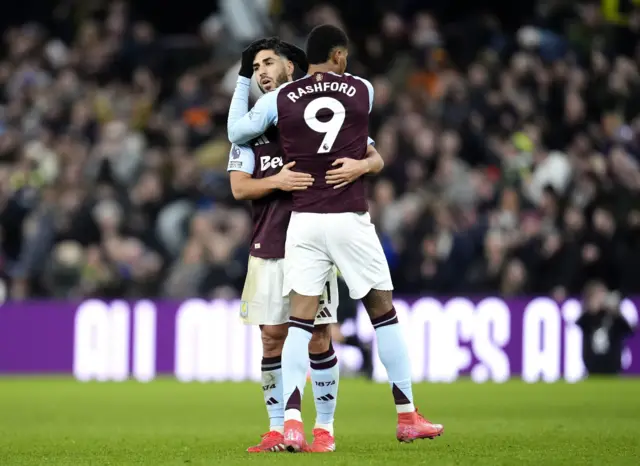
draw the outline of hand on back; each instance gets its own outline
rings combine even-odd
[[[314,180],[310,174],[291,171],[291,169],[295,164],[295,162],[290,162],[284,166],[280,172],[276,175],[274,175],[279,189],[283,191],[296,191],[305,190],[313,184]]]
[[[334,189],[341,188],[351,183],[360,177],[368,173],[369,169],[368,161],[366,159],[358,160],[351,158],[344,157],[338,159],[333,162],[332,166],[337,167],[326,172],[326,183],[330,185],[335,185]]]

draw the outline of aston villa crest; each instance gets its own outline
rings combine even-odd
[[[323,80],[323,74],[319,73],[316,73],[315,77],[316,81],[320,82],[321,81]]]

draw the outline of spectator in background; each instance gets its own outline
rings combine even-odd
[[[615,375],[620,373],[622,369],[621,364],[623,346],[625,339],[629,337],[633,331],[626,319],[620,314],[620,295],[615,292],[609,292],[601,282],[590,282],[585,289],[583,304],[583,313],[576,323],[583,330],[583,359],[589,375]]]
[[[595,280],[626,295],[640,292],[635,272],[640,259],[640,72],[636,59],[640,50],[640,10],[635,8],[615,23],[591,2],[540,2],[537,14],[521,25],[502,24],[494,15],[476,15],[446,23],[438,14],[419,11],[420,1],[376,2],[371,8],[362,0],[295,2],[221,2],[221,10],[204,22],[198,36],[165,37],[135,11],[136,3],[98,1],[63,4],[46,26],[30,24],[7,29],[0,61],[0,270],[13,298],[96,295],[237,297],[243,283],[249,218],[246,208],[231,198],[225,168],[229,148],[225,128],[229,101],[237,73],[237,51],[255,34],[266,35],[269,30],[297,44],[315,24],[327,22],[344,26],[356,42],[349,60],[352,72],[368,77],[376,89],[370,131],[386,164],[382,175],[372,180],[370,206],[399,293],[418,295],[476,293],[515,295],[530,293],[550,295],[559,300],[581,294],[587,282]],[[241,27],[245,20],[259,29]]]

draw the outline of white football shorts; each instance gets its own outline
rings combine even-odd
[[[374,226],[368,213],[356,213],[352,212],[324,214],[316,213],[299,213],[293,212],[287,232],[285,250],[284,279],[283,295],[288,295],[292,290],[304,296],[317,296],[321,294],[325,283],[335,264],[349,287],[351,299],[361,299],[368,294],[371,289],[392,291],[393,287],[389,267]]]
[[[240,317],[245,324],[256,325],[277,325],[287,323],[290,315],[290,306],[288,294],[283,297],[284,259],[266,259],[250,256],[248,266],[248,270],[241,299]],[[321,291],[322,296],[315,322],[316,325],[328,324],[337,322],[337,310],[339,302],[336,267],[332,267],[329,273]]]

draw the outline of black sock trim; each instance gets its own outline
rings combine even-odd
[[[320,361],[329,358],[334,355],[335,355],[335,351],[331,345],[328,350],[322,353],[316,354],[309,353],[309,357],[311,361]]]
[[[289,326],[299,328],[305,330],[309,332],[313,332],[314,326],[314,319],[302,319],[294,317],[290,317],[289,322]]]
[[[337,356],[334,355],[331,359],[320,362],[310,361],[310,365],[311,369],[316,370],[323,370],[331,368],[337,365],[338,364],[338,360]]]
[[[272,364],[281,363],[281,355],[277,356],[271,357],[263,357],[262,359],[262,363],[263,365],[268,364]]]
[[[381,316],[371,320],[374,330],[382,327],[399,323],[395,309],[396,308],[392,308],[391,310]]]

